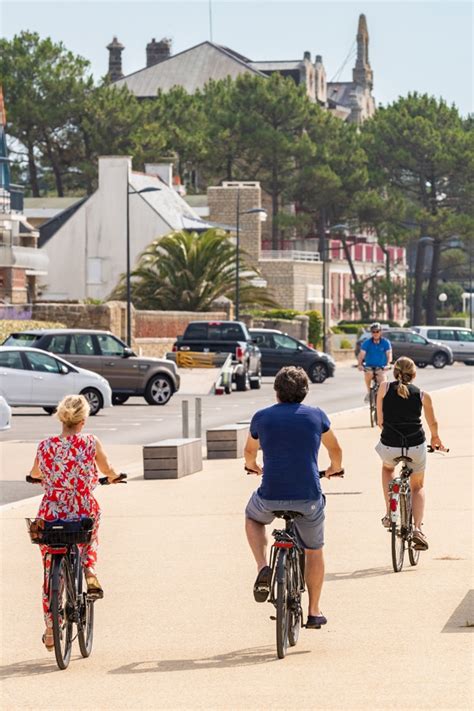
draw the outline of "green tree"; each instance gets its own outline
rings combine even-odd
[[[234,301],[236,282],[236,250],[225,232],[213,228],[201,233],[184,231],[175,232],[157,239],[144,251],[132,273],[132,299],[136,308],[145,309],[207,311],[218,297],[226,296]],[[266,289],[252,286],[252,278],[258,276],[258,272],[242,264],[240,276],[240,297],[242,306],[257,304],[265,306],[276,306]],[[122,275],[120,282],[112,294],[112,298],[124,298],[126,291],[125,277]]]
[[[89,64],[86,60],[68,51],[62,43],[55,43],[49,38],[42,40],[36,32],[22,32],[11,40],[0,39],[0,82],[3,87],[7,112],[7,132],[16,142],[21,160],[26,161],[31,191],[34,196],[40,195],[39,175],[41,171],[40,164],[46,162],[53,175],[58,195],[64,195],[64,175],[74,162],[74,153],[69,150],[73,131],[72,120],[91,80],[87,75]]]
[[[372,169],[380,173],[380,180],[399,190],[418,207],[417,220],[421,236],[428,235],[433,238],[433,252],[427,299],[427,319],[429,323],[434,322],[436,313],[436,292],[440,266],[440,257],[443,243],[458,232],[467,229],[468,222],[472,226],[472,195],[474,168],[473,132],[471,122],[463,121],[455,106],[449,106],[441,99],[413,93],[378,111],[362,128],[363,142],[371,163]],[[422,289],[423,275],[422,250],[418,250],[419,257],[415,270],[414,318],[416,323],[422,323]]]

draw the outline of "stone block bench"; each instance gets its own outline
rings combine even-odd
[[[207,453],[207,459],[213,459],[242,458],[244,455],[244,448],[248,432],[248,424],[234,424],[208,429],[206,433]]]
[[[170,439],[144,445],[143,452],[144,479],[177,479],[202,470],[202,446],[200,438],[180,438],[176,439]]]

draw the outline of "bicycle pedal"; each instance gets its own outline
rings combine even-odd
[[[276,616],[272,616],[274,615],[270,616],[270,620],[275,621],[276,621]]]

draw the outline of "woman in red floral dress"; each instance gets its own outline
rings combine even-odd
[[[95,565],[97,560],[98,532],[100,517],[100,507],[92,493],[98,482],[98,469],[108,477],[110,483],[117,481],[119,476],[111,466],[100,441],[93,435],[81,434],[89,413],[89,406],[86,399],[81,395],[71,395],[65,397],[57,407],[57,416],[62,424],[62,435],[47,438],[39,443],[35,460],[31,473],[32,477],[40,479],[44,489],[44,493],[37,516],[45,520],[66,519],[78,516],[87,516],[95,519],[90,543],[79,546],[89,594],[97,598],[103,598],[103,592],[95,572]],[[54,649],[51,614],[49,610],[49,601],[47,589],[51,559],[45,546],[41,546],[44,568],[43,597],[43,609],[46,626],[43,641],[49,652]]]

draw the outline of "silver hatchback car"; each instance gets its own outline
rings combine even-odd
[[[455,361],[463,362],[468,365],[474,365],[474,335],[471,329],[463,327],[437,326],[414,326],[412,330],[429,339],[437,341],[451,348],[453,355]]]

